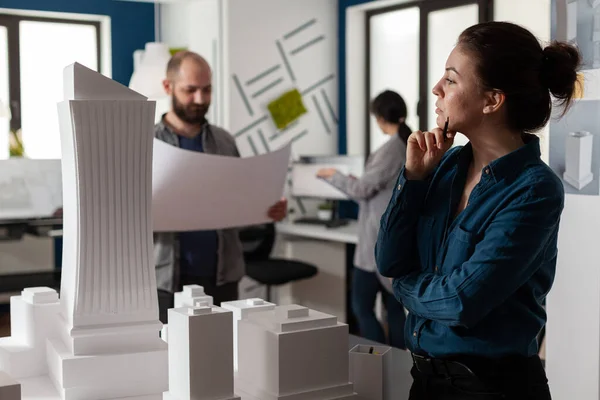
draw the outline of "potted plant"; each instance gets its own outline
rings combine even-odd
[[[318,219],[328,221],[332,219],[333,205],[331,202],[327,202],[319,205],[317,215]]]
[[[9,136],[9,157],[25,157],[24,147],[21,135],[21,131],[20,129],[16,131],[11,130]]]

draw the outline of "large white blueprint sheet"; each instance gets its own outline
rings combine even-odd
[[[279,200],[282,196],[287,173],[291,149],[290,145],[271,153],[249,158],[242,158],[211,155],[181,149],[155,139],[153,161],[153,227],[155,232],[167,232],[222,229],[264,223],[269,221],[267,214],[268,208]]]

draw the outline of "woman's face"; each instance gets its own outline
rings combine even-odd
[[[483,116],[483,111],[485,104],[485,99],[483,90],[478,83],[474,59],[460,49],[460,45],[455,47],[449,56],[447,61],[444,75],[431,91],[437,96],[436,107],[437,118],[436,123],[438,127],[443,128],[448,117],[449,119],[449,128],[455,132],[468,133],[472,129],[480,124]]]

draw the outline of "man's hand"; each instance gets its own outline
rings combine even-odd
[[[332,177],[337,171],[336,169],[332,168],[322,168],[324,169],[320,169],[317,173],[317,177],[325,179],[328,179]]]
[[[288,202],[286,198],[283,198],[275,204],[269,208],[268,213],[268,217],[272,219],[273,221],[278,222],[282,220],[286,217],[287,213],[287,206]]]

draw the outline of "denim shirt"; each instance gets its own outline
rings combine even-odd
[[[472,157],[471,144],[448,151],[433,174],[424,181],[406,180],[404,168],[400,174],[391,200],[383,217],[375,251],[378,269],[382,275],[393,278],[394,295],[409,311],[406,327],[407,347],[415,353],[433,357],[447,357],[458,354],[475,355],[493,358],[514,355],[532,356],[538,352],[537,335],[547,319],[542,304],[554,280],[557,255],[557,239],[560,217],[564,203],[564,191],[561,181],[540,158],[539,138],[527,134],[526,145],[494,161],[483,169],[480,182],[473,189],[465,210],[455,216],[461,198]]]

